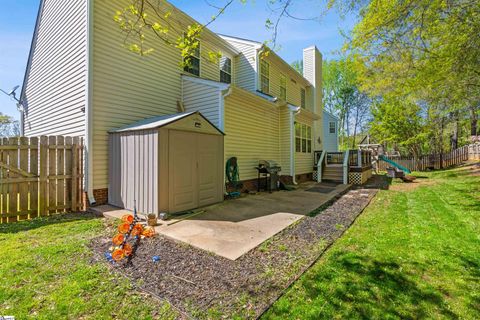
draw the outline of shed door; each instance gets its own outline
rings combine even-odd
[[[223,195],[222,178],[222,165],[223,151],[222,136],[212,135],[170,130],[169,137],[169,212],[177,212],[192,209],[221,201]]]

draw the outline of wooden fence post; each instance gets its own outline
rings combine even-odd
[[[78,189],[77,191],[78,181],[78,154],[79,150],[78,146],[79,140],[78,136],[73,138],[72,153],[72,158],[71,173],[72,177],[71,182],[71,201],[72,211],[77,211],[78,209],[78,201],[77,197]]]
[[[48,138],[45,136],[40,136],[40,146],[39,155],[40,153],[39,162],[39,195],[40,193],[39,200],[39,215],[47,215],[47,204],[48,200],[47,191],[47,168],[48,162],[47,158],[48,154]]]

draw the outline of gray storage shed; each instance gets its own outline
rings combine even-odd
[[[224,186],[223,181],[224,134],[201,114],[197,112],[189,112],[162,116],[143,120],[128,126],[109,132],[109,179],[108,194],[109,204],[133,211],[135,199],[138,212],[142,213],[177,212],[191,209],[223,201]]]

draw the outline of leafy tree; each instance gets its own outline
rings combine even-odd
[[[303,75],[303,60],[297,60],[293,62],[292,61],[291,65],[299,74]]]
[[[344,57],[338,60],[323,61],[323,88],[324,92],[323,97],[324,108],[331,113],[338,116],[340,121],[339,127],[340,129],[341,145],[346,148],[355,148],[357,134],[365,130],[370,117],[369,108],[371,100],[367,95],[359,90],[356,72],[354,71],[353,62],[350,58]],[[345,145],[345,138],[350,137],[351,145]]]
[[[373,117],[371,124],[370,133],[378,140],[384,143],[397,146],[403,149],[404,153],[408,153],[417,157],[422,154],[422,147],[428,139],[428,132],[424,117],[422,115],[422,108],[417,104],[413,102],[406,102],[398,98],[389,98],[380,100],[373,104],[371,109]]]
[[[20,129],[19,122],[12,117],[5,115],[0,112],[0,137],[20,136]]]
[[[435,139],[433,149],[438,151],[444,147],[444,130],[450,124],[456,124],[463,116],[470,116],[471,135],[477,134],[477,126],[480,98],[480,2],[476,0],[372,0],[363,6],[360,12],[360,19],[353,32],[352,39],[347,48],[351,51],[362,88],[372,96],[384,98],[388,101],[397,100],[395,104],[398,108],[411,109],[413,104],[428,106],[429,112],[425,114],[425,123],[434,135],[442,134],[441,138]],[[458,136],[458,125],[453,125],[451,136]]]

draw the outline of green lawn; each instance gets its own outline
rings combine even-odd
[[[109,271],[105,264],[91,264],[92,252],[87,246],[90,239],[100,234],[105,228],[102,220],[89,215],[68,215],[0,226],[0,315],[12,315],[19,319],[115,319],[175,319],[175,314],[166,303],[155,301],[135,291],[130,282]]]
[[[303,275],[265,315],[262,319],[368,319],[429,318],[434,319],[451,318],[480,319],[480,176],[471,176],[471,170],[452,170],[428,174],[420,173],[429,179],[419,179],[424,185],[416,188],[398,183],[393,185],[391,190],[379,192],[373,202],[350,228],[307,273]]]
[[[469,176],[467,171],[446,171],[426,175],[429,179],[421,179],[423,186],[416,188],[398,183],[389,190],[380,192],[372,203],[349,230],[327,252],[265,315],[264,319],[399,318],[480,318],[480,177]],[[104,220],[90,215],[68,215],[0,226],[0,315],[13,315],[20,319],[30,318],[41,319],[174,319],[177,315],[168,304],[157,301],[136,291],[130,282],[110,271],[106,264],[91,264],[92,253],[88,246],[89,240],[105,232]]]

